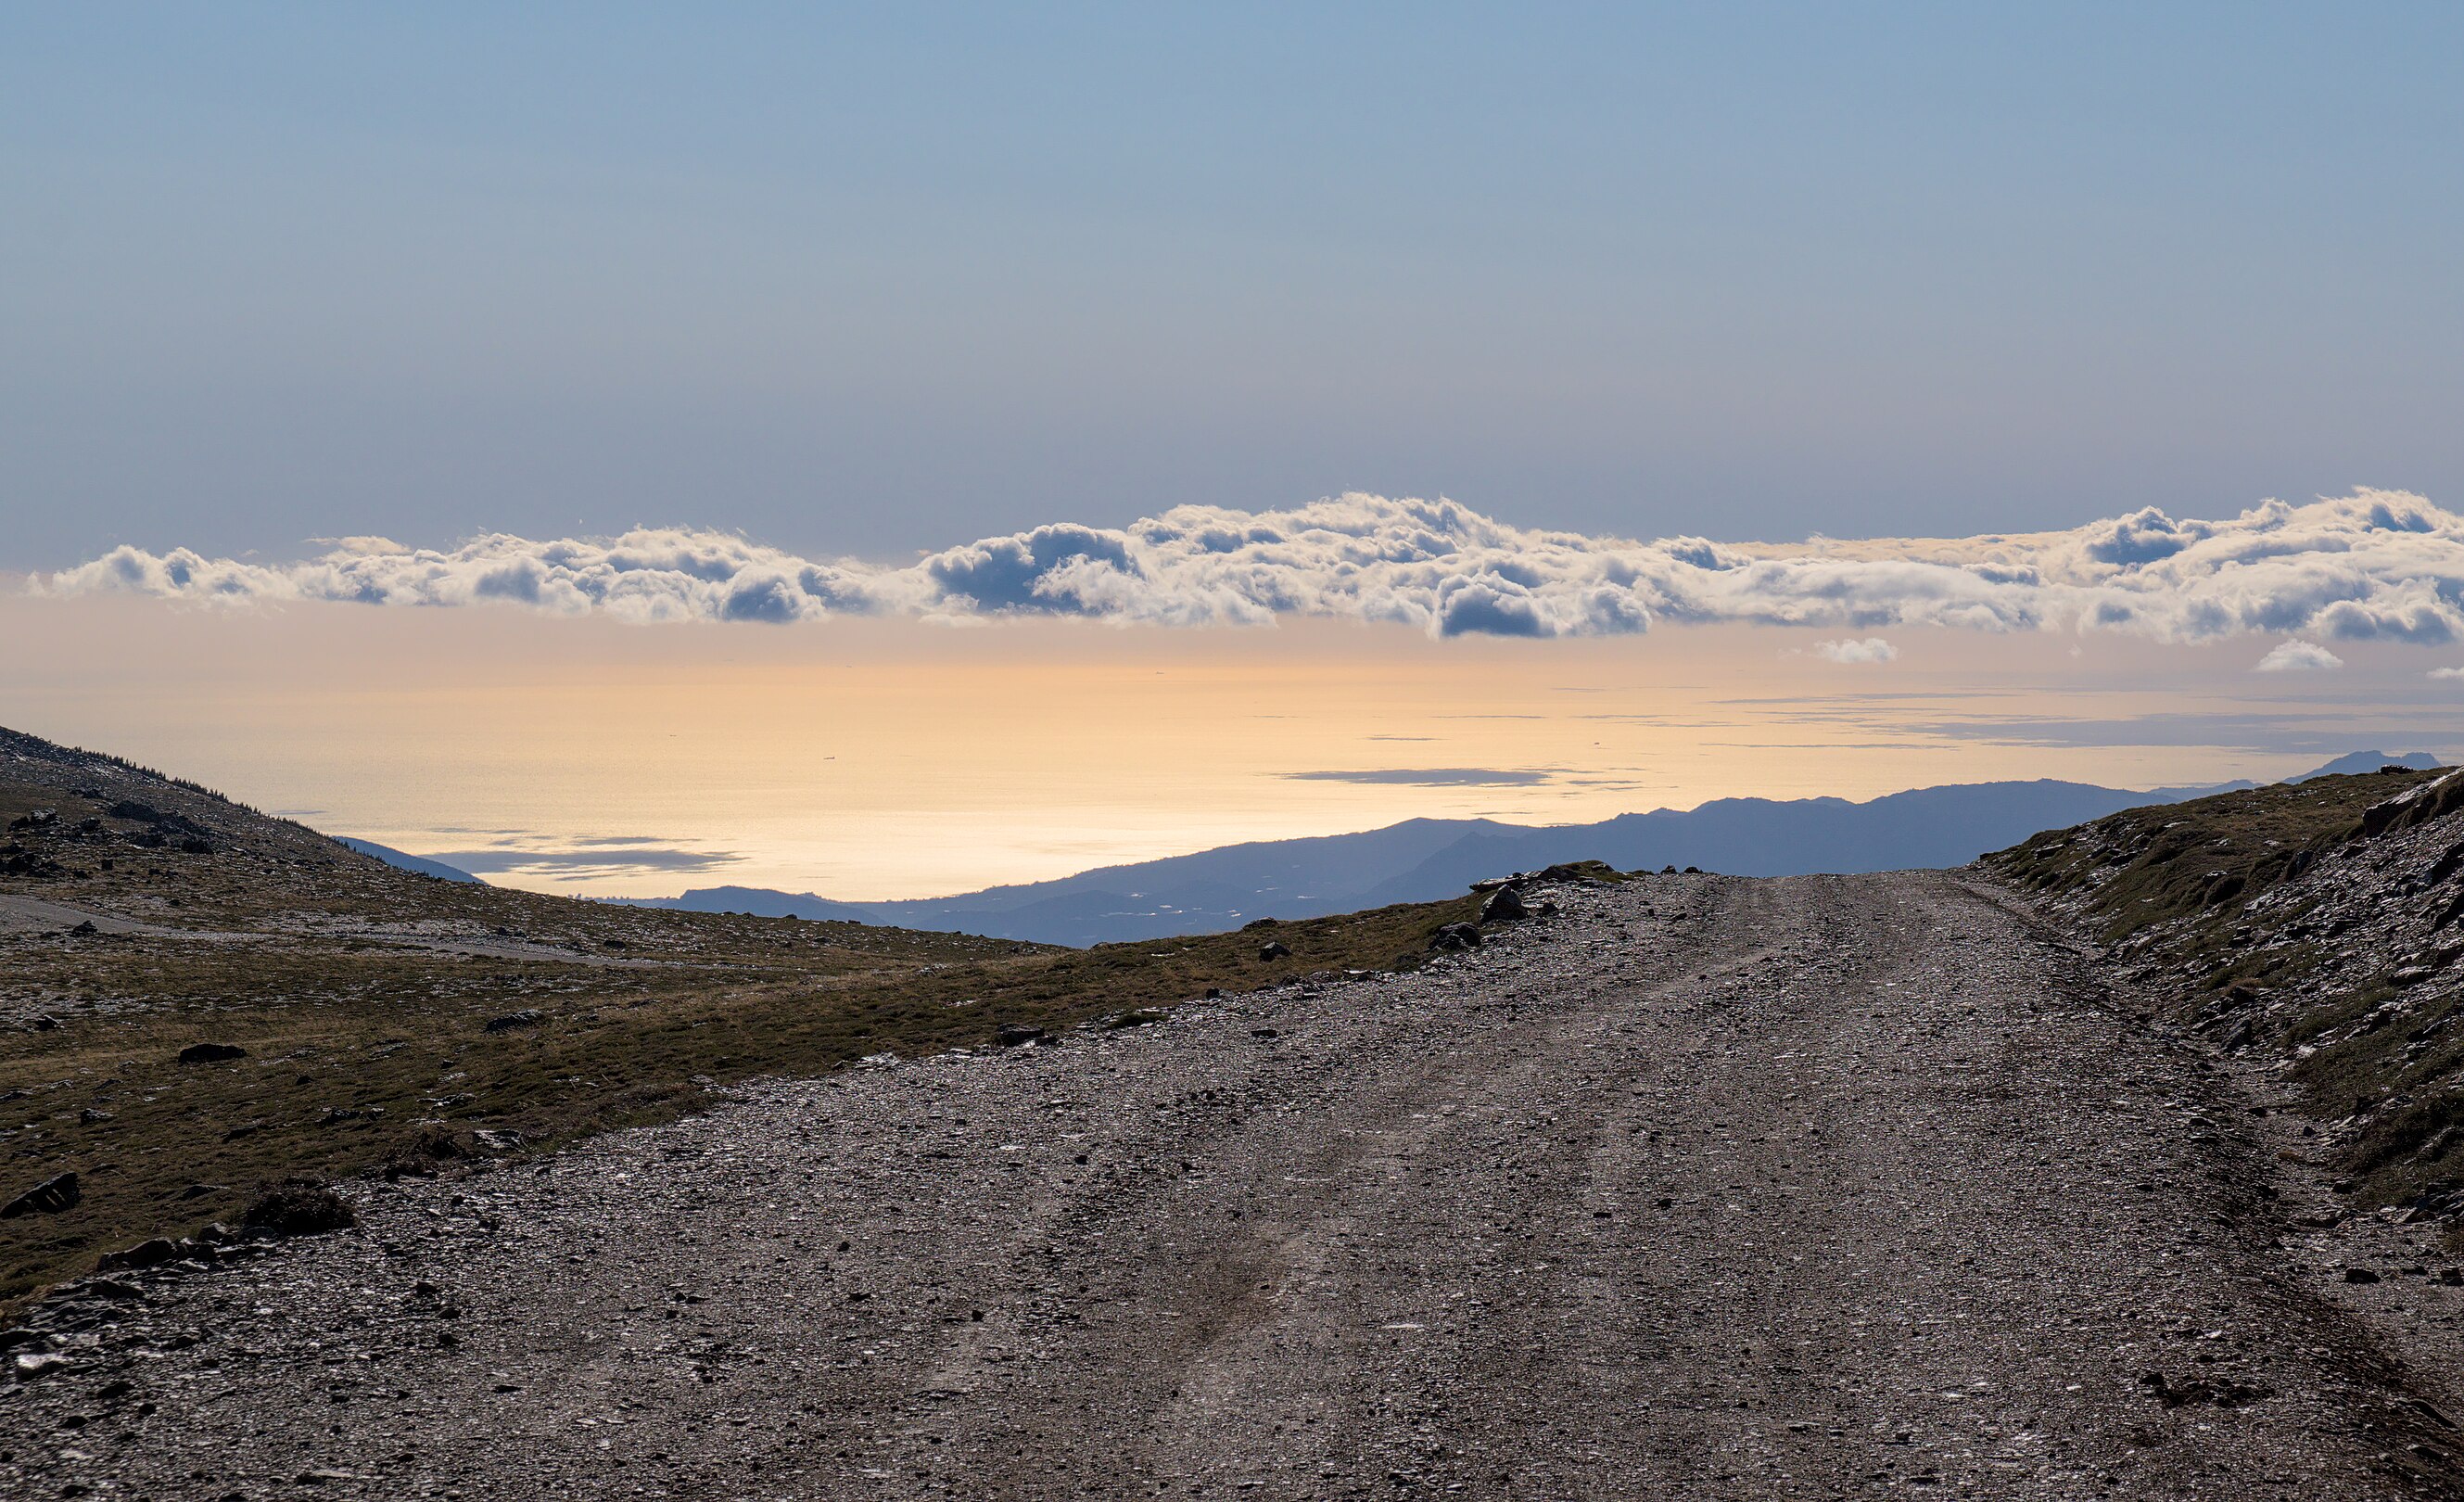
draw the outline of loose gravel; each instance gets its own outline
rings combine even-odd
[[[712,1114],[448,1182],[357,1188],[358,1228],[77,1289],[10,1340],[19,1378],[0,1389],[0,1494],[178,1497],[1205,1497],[1809,1498],[1869,1496],[2346,1498],[2459,1495],[2445,1420],[2408,1368],[2287,1245],[2265,1139],[2232,1081],[2115,1004],[2086,958],[1989,888],[1943,872],[1768,881],[1682,876],[1527,893],[1563,906],[1416,973],[1306,983],[1182,1007],[1163,1022],[759,1086]]]

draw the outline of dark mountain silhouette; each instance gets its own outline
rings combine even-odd
[[[1575,826],[1525,827],[1485,820],[1417,819],[1361,833],[1236,845],[1158,860],[1098,869],[1053,881],[994,888],[944,898],[860,903],[740,886],[695,889],[672,898],[637,899],[649,906],[867,921],[1078,945],[1219,931],[1264,917],[1303,917],[1455,895],[1475,879],[1568,861],[1598,858],[1623,869],[1691,866],[1732,874],[1774,875],[1959,866],[2041,830],[2079,824],[2127,808],[2252,786],[2248,782],[2141,791],[2049,780],[1931,786],[1865,801],[1722,799],[1685,810],[1664,809]],[[2434,757],[2368,752],[2346,756],[2291,781],[2398,765],[2436,765]]]
[[[2330,775],[2365,775],[2377,772],[2387,766],[2398,766],[2417,770],[2426,770],[2441,765],[2439,759],[2427,753],[2409,753],[2399,756],[2377,751],[2360,751],[2342,756],[2311,771],[2283,780],[2289,784],[2297,784]]]
[[[397,869],[457,883],[483,884],[478,876],[439,860],[409,854],[384,845],[358,837],[337,836],[336,841],[348,849]]]

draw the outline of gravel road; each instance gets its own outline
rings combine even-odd
[[[762,1086],[712,1115],[450,1182],[362,1190],[362,1227],[52,1308],[50,1369],[0,1391],[0,1494],[155,1496],[1205,1497],[1807,1498],[1867,1496],[2348,1498],[2462,1495],[2435,1402],[2287,1244],[2257,1122],[2232,1083],[2132,1020],[2082,957],[1983,886],[1945,872],[1762,881],[1689,876],[1553,892],[1566,911],[1416,974],[1284,988],[1184,1007],[1163,1024]]]
[[[31,896],[0,894],[0,937],[30,933],[61,933],[88,924],[98,935],[172,939],[181,941],[284,945],[309,940],[363,942],[470,958],[534,961],[605,968],[638,969],[709,968],[709,961],[611,955],[567,943],[554,943],[472,933],[467,924],[445,922],[413,926],[363,921],[304,930],[296,926],[275,926],[254,930],[219,930],[171,927],[133,918],[95,906],[77,906]]]
[[[86,922],[101,933],[178,938],[188,937],[186,931],[143,922],[96,910],[72,906],[25,895],[0,895],[0,933],[17,931],[66,930]]]

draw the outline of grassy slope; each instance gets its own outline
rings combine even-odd
[[[2299,784],[2275,784],[2182,803],[2129,809],[2075,828],[2041,832],[2019,846],[1985,857],[1988,868],[2022,888],[2086,897],[2085,911],[2104,942],[2120,943],[2167,924],[2187,924],[2174,939],[2221,957],[2238,911],[2235,896],[2247,901],[2280,884],[2355,831],[2365,808],[2434,774],[2401,771],[2319,779]]]
[[[2362,1205],[2422,1204],[2453,1192],[2464,1163],[2452,1129],[2464,1121],[2464,1029],[2448,1026],[2464,1010],[2464,981],[2453,968],[2464,948],[2441,940],[2464,904],[2464,826],[2454,786],[2433,787],[2438,773],[2392,771],[2262,788],[2121,814],[2069,830],[2050,831],[1985,859],[1987,868],[2013,884],[2043,895],[2102,940],[2159,999],[2167,1016],[2231,1049],[2264,1049],[2304,1092],[2307,1108],[2324,1128],[2325,1164],[2351,1176]]]
[[[68,1212],[0,1220],[0,1305],[90,1267],[99,1251],[233,1218],[259,1188],[285,1176],[415,1170],[482,1148],[473,1132],[517,1132],[529,1146],[693,1111],[727,1084],[756,1075],[820,1072],[869,1053],[987,1044],[999,1023],[1060,1027],[1323,971],[1388,967],[1421,951],[1438,925],[1473,917],[1474,897],[1280,924],[1269,937],[1247,933],[1065,950],[955,935],[603,906],[395,872],[307,830],[120,764],[0,732],[0,820],[38,807],[58,809],[65,831],[13,836],[70,875],[0,878],[0,895],[28,895],[179,931],[127,936],[21,932],[1,939],[0,1077],[0,1200],[64,1169],[79,1173],[85,1199]],[[210,854],[134,846],[154,825],[106,812],[126,798],[208,830]],[[415,945],[421,936],[525,946],[519,956],[452,954]],[[178,1049],[207,1040],[248,1049],[237,1062],[181,1066]],[[486,1022],[529,1008],[538,1023],[490,1034]],[[1281,939],[1291,958],[1262,960],[1262,936]],[[90,816],[101,827],[80,839],[73,827]]]

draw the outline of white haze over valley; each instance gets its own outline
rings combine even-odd
[[[1266,624],[1283,615],[1405,624],[1441,637],[1471,633],[1544,637],[1637,633],[1660,624],[1739,623],[1837,629],[1939,626],[1992,631],[2100,630],[2179,643],[2261,632],[2441,645],[2464,634],[2464,519],[2410,493],[2366,490],[2298,505],[2271,499],[2226,519],[2175,519],[2153,507],[2062,531],[1958,538],[1728,543],[1685,537],[1639,541],[1517,527],[1457,503],[1350,494],[1281,511],[1182,506],[1115,530],[1062,522],[955,546],[905,566],[806,559],[724,532],[644,527],[613,539],[538,541],[493,533],[440,551],[355,537],[306,562],[269,563],[127,547],[33,582],[38,592],[113,590],[238,605],[321,600],[446,607],[502,601],[558,613],[604,612],[630,622],[725,621],[789,623],[847,614],[903,615],[947,623],[1037,615],[1170,625]],[[1843,662],[1885,660],[1891,649],[1879,640],[1824,643],[1824,653]],[[2269,668],[2333,667],[2333,654],[2315,647],[2270,657]]]

